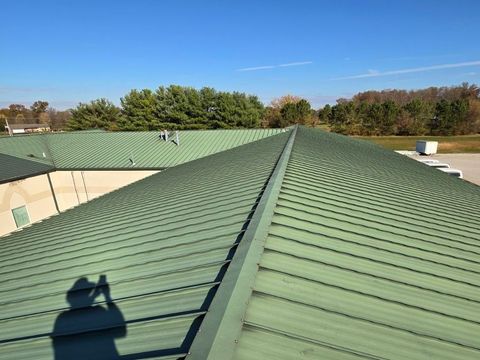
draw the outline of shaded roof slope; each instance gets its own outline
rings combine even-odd
[[[67,352],[69,359],[113,357],[114,350],[126,358],[175,358],[184,356],[237,245],[241,239],[250,217],[284,146],[289,134],[282,134],[172,168],[0,239],[0,304],[1,308],[0,331],[0,359],[53,359],[52,339],[58,352]],[[100,275],[106,275],[117,310],[103,302],[102,296],[97,297],[98,306],[88,307],[88,296],[96,293],[95,282]],[[65,293],[75,308],[69,310],[65,300]],[[95,348],[97,355],[85,354]],[[112,346],[114,337],[116,350]]]
[[[477,186],[454,178],[402,156],[367,143],[314,130],[299,129],[276,203],[246,311],[236,324],[241,332],[231,330],[239,345],[231,347],[234,359],[424,359],[479,359],[480,353],[480,190]]]
[[[13,156],[2,154],[0,152],[0,183],[8,182],[42,174],[52,171],[54,168],[50,165],[24,159]]]
[[[35,135],[27,135],[5,136],[0,137],[0,154],[4,154],[14,156],[20,158],[51,165],[53,164],[47,143],[47,139],[48,135],[42,134]]]

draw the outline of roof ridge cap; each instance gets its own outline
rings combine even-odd
[[[48,153],[50,159],[53,167],[56,172],[57,168],[53,154],[52,150],[51,152],[50,138],[49,136],[45,136],[43,139],[43,144],[47,153]]]
[[[298,127],[295,125],[274,168],[243,237],[221,282],[198,332],[193,341],[186,359],[191,360],[202,359],[230,359],[233,355],[234,349],[232,345],[236,342],[243,326],[243,319],[253,287],[258,269],[258,264],[263,253],[265,242],[271,222],[293,146]]]

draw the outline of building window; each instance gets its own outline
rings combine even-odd
[[[18,228],[19,228],[26,225],[30,223],[30,221],[26,206],[22,206],[11,210],[17,227]]]

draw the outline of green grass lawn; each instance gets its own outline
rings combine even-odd
[[[360,136],[354,136],[357,138],[373,142],[386,148],[394,150],[415,150],[416,140],[439,141],[438,153],[480,153],[480,135],[467,135],[465,136],[380,136],[376,137]]]

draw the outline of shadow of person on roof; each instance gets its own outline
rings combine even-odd
[[[123,315],[110,296],[110,288],[105,276],[101,275],[97,284],[91,282],[85,277],[79,278],[67,292],[66,299],[70,305],[70,309],[60,314],[56,319],[51,337],[55,356],[54,360],[74,360],[121,359],[114,342],[116,338],[126,337],[126,325]],[[93,305],[94,300],[103,294],[105,305]]]

